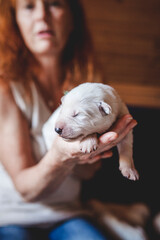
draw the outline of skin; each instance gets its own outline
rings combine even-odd
[[[34,157],[32,151],[29,130],[29,125],[14,101],[12,94],[9,88],[0,88],[0,127],[1,131],[0,138],[0,151],[1,161],[12,180],[17,190],[27,202],[33,202],[40,201],[48,196],[51,192],[55,191],[68,175],[73,174],[80,178],[87,179],[93,176],[95,172],[101,167],[100,159],[112,156],[112,153],[110,149],[126,136],[127,133],[136,125],[136,121],[132,119],[131,115],[126,115],[116,122],[111,131],[102,135],[99,139],[99,146],[97,152],[94,153],[94,157],[90,154],[83,154],[80,152],[79,141],[71,142],[66,142],[58,136],[52,147],[38,163]],[[16,20],[27,47],[37,59],[41,66],[41,72],[37,78],[39,90],[44,89],[47,94],[43,94],[44,99],[47,103],[47,95],[52,96],[53,100],[59,102],[60,90],[59,82],[61,78],[61,72],[60,57],[69,35],[72,29],[72,19],[70,15],[70,11],[66,2],[62,0],[52,2],[37,0],[17,0],[16,5]],[[54,31],[54,36],[51,34],[40,37],[34,37],[34,30],[41,26],[46,26]],[[66,29],[66,21],[71,22],[70,27]],[[52,90],[56,88],[55,92]]]
[[[17,0],[16,9],[16,20],[22,36],[26,45],[31,52],[38,58],[47,54],[47,56],[56,56],[56,58],[60,56],[61,52],[64,48],[70,34],[73,29],[72,19],[69,7],[66,2],[67,1],[62,0],[42,1],[41,0],[31,1]]]

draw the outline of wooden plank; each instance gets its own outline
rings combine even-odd
[[[160,87],[146,86],[130,84],[126,85],[127,84],[116,84],[110,83],[117,91],[125,103],[129,105],[140,107],[144,107],[159,108],[160,110]]]
[[[105,56],[103,55],[99,55],[99,58],[104,70],[104,73],[105,77],[111,81],[120,83],[122,82],[127,84],[130,83],[134,83],[148,85],[155,85],[154,83],[156,82],[156,86],[160,86],[160,68],[158,64],[157,65],[153,58],[145,57],[138,57],[134,56],[134,57],[118,55],[111,55],[113,54]]]
[[[134,90],[138,87],[137,92],[138,96],[130,94],[127,96],[127,101],[132,103],[153,106],[159,106],[159,94],[157,95],[157,87],[159,90],[160,84],[160,28],[158,23],[160,22],[160,1],[158,0],[101,0],[83,0],[84,5],[87,14],[87,18],[94,41],[95,49],[99,60],[102,64],[102,69],[104,69],[105,80],[110,82],[112,84],[123,84],[123,86],[134,86]],[[148,89],[152,88],[152,96],[150,96]],[[141,96],[140,92],[144,88],[144,95]]]

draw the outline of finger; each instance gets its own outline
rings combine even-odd
[[[101,155],[99,154],[100,155],[92,156],[86,156],[88,157],[81,159],[83,158],[80,159],[79,164],[89,164],[94,163],[100,160],[101,159]]]
[[[100,160],[101,159],[106,158],[110,158],[113,154],[114,153],[110,150],[108,151],[106,151],[99,154],[93,157],[87,162],[92,163],[93,163]]]
[[[91,160],[90,154],[86,154],[82,156],[79,158],[79,160],[78,164],[87,164],[89,160]]]
[[[126,125],[132,121],[133,117],[132,118],[131,114],[126,114],[119,119],[117,121],[112,127],[111,129],[113,130],[111,131],[115,130],[113,131],[119,132],[119,128],[120,130],[125,128]]]
[[[105,143],[105,139],[103,145],[100,146],[103,146],[99,149],[98,149],[97,153],[98,153],[102,152],[107,151],[118,144],[122,139],[124,139],[127,134],[137,125],[137,121],[133,119],[126,127],[119,135],[117,135],[118,137],[114,140],[106,144]]]
[[[88,159],[90,159],[88,158],[92,155],[88,153],[83,153],[80,157],[81,162],[82,161],[86,161]]]
[[[81,160],[77,163],[81,165],[83,164],[87,164],[88,162],[88,160]]]
[[[122,140],[137,124],[137,121],[133,119],[126,127],[123,131],[123,132],[120,133],[118,139],[117,138],[118,142]]]
[[[88,160],[88,164],[92,164],[97,162],[101,159],[101,155],[98,155]]]
[[[133,117],[129,114],[127,114],[121,117],[121,118],[117,120],[115,124],[114,124],[110,130],[119,134],[119,133],[123,131],[126,127],[133,119]]]
[[[107,151],[103,153],[101,153],[101,158],[109,158],[113,156],[113,152],[110,150],[111,151]]]
[[[118,134],[115,132],[110,132],[112,131],[108,132],[102,135],[102,137],[101,135],[99,139],[100,143],[104,144],[108,144],[113,141],[114,141],[118,138]]]
[[[110,131],[102,135],[99,139],[102,144],[107,144],[115,141],[118,137],[118,135],[119,135],[124,132],[123,136],[124,135],[126,134],[126,132],[130,132],[127,130],[132,129],[130,128],[126,128],[131,125],[129,125],[130,123],[134,124],[130,126],[132,126],[133,129],[134,125],[135,126],[135,122],[136,122],[132,117],[130,114],[127,114],[125,115],[118,120],[117,121],[114,125],[110,130]]]

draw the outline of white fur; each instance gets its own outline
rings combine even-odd
[[[98,147],[98,143],[96,133],[102,134],[109,129],[116,120],[118,118],[125,114],[129,113],[128,109],[122,101],[116,91],[111,87],[107,85],[99,83],[85,83],[74,88],[66,95],[62,99],[62,103],[60,107],[53,113],[49,119],[45,124],[42,130],[46,143],[48,150],[51,146],[55,135],[54,128],[63,130],[59,135],[66,140],[72,140],[79,138],[81,141],[80,145],[82,152],[89,153],[93,151]],[[132,180],[137,180],[139,177],[138,173],[135,168],[132,156],[132,144],[133,140],[132,131],[118,144],[119,158],[119,167],[123,175],[128,178]]]

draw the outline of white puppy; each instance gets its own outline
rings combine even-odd
[[[107,85],[99,83],[85,83],[74,88],[67,94],[62,98],[62,103],[60,107],[53,113],[49,119],[45,124],[42,131],[48,150],[51,146],[56,133],[56,132],[65,140],[72,140],[79,138],[81,142],[80,141],[81,152],[89,153],[97,149],[98,146],[97,133],[101,134],[107,131],[112,125],[115,121],[123,115],[129,113],[127,106],[123,103],[116,91],[111,87]],[[135,168],[132,156],[132,144],[133,140],[132,131],[118,144],[119,160],[119,168],[124,176],[132,180],[137,180],[139,177],[138,173]]]

